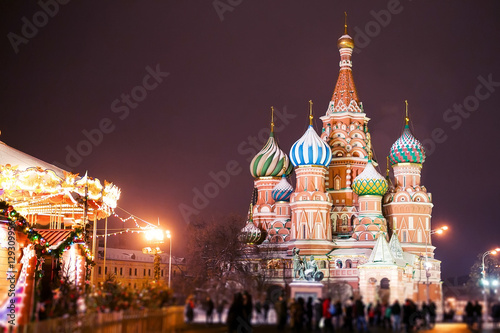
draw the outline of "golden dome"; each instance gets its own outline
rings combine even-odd
[[[338,39],[337,45],[339,49],[344,48],[349,48],[354,49],[354,42],[352,38],[348,35],[346,34],[342,36]]]

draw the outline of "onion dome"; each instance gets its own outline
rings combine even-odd
[[[345,17],[344,34],[339,39],[337,43],[337,45],[339,49],[346,48],[354,49],[354,40],[348,35],[347,30],[347,13],[345,13]]]
[[[399,163],[416,163],[420,164],[424,163],[425,159],[425,151],[423,146],[412,134],[407,123],[400,138],[398,138],[391,148],[389,157],[392,165]]]
[[[278,177],[284,175],[288,175],[291,173],[292,169],[288,156],[280,149],[274,137],[274,127],[273,116],[274,108],[271,107],[272,111],[271,130],[268,141],[258,154],[252,159],[250,166],[250,172],[254,178],[265,177]]]
[[[370,159],[364,169],[354,180],[352,186],[353,191],[359,196],[368,195],[376,195],[383,196],[386,192],[388,188],[388,184],[385,178],[376,171]]]
[[[285,175],[283,175],[281,181],[276,185],[272,191],[272,198],[276,201],[289,201],[290,197],[293,192],[293,188],[288,182]]]
[[[262,234],[261,230],[257,227],[255,225],[253,222],[252,214],[251,209],[252,211],[253,207],[251,204],[250,209],[249,218],[245,226],[241,231],[239,236],[238,237],[239,241],[245,244],[251,245],[256,243],[260,241],[262,236]]]
[[[346,32],[345,34],[341,36],[338,40],[337,45],[339,49],[343,48],[347,48],[354,49],[354,41]]]
[[[290,152],[290,158],[292,163],[295,167],[299,166],[312,165],[324,166],[326,167],[330,164],[332,157],[331,149],[317,134],[312,125],[309,126],[304,135],[297,141],[293,145]]]

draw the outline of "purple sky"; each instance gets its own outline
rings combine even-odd
[[[0,3],[2,38],[0,107],[3,117],[0,141],[49,162],[65,165],[73,171],[113,182],[123,190],[119,206],[153,223],[159,216],[162,226],[172,229],[179,245],[186,222],[180,211],[181,205],[192,207],[196,189],[203,190],[212,180],[211,175],[230,168],[229,184],[210,188],[218,193],[204,203],[198,201],[199,214],[235,212],[243,215],[247,211],[253,184],[248,169],[252,138],[269,125],[270,105],[289,116],[277,121],[279,145],[285,152],[303,134],[307,125],[308,100],[313,99],[317,130],[322,127],[318,117],[325,113],[337,79],[339,57],[336,42],[343,31],[343,11],[348,11],[349,32],[359,46],[353,57],[354,78],[367,115],[376,156],[385,171],[385,156],[402,131],[405,99],[409,101],[413,134],[427,146],[428,156],[424,165],[422,182],[434,196],[433,228],[446,224],[452,228],[446,236],[433,238],[438,259],[443,260],[443,277],[467,273],[476,255],[499,245],[500,223],[494,216],[500,197],[499,182],[494,175],[499,161],[498,144],[500,89],[499,51],[500,5],[497,1],[392,1],[386,2],[316,1],[310,6],[306,2],[222,0],[214,3],[233,3],[218,13],[212,1],[70,1],[57,9],[51,5],[52,17],[45,17],[39,4],[11,0]],[[68,148],[90,154],[79,158],[68,158]],[[86,143],[85,131],[93,133],[96,144]],[[465,105],[461,114],[453,111],[454,104]],[[36,20],[39,26],[35,32],[27,27]],[[129,102],[122,98],[132,94]]]

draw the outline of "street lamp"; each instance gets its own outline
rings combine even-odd
[[[166,233],[167,237],[169,240],[170,245],[169,258],[169,268],[168,283],[168,287],[170,290],[171,284],[171,270],[172,252],[172,239],[171,234],[169,230],[167,230]]]
[[[489,250],[483,253],[482,258],[482,266],[483,284],[484,302],[485,308],[483,312],[484,322],[487,322],[488,318],[488,300],[487,295],[486,286],[490,284],[488,282],[486,279],[485,260],[486,256],[490,255],[491,254],[495,255],[500,252],[500,248],[497,248],[493,250]]]
[[[429,269],[433,266],[432,265],[428,260],[429,254],[428,256],[428,251],[429,239],[431,235],[436,234],[443,234],[444,232],[445,231],[449,229],[448,226],[442,226],[442,227],[432,230],[429,232],[429,236],[428,238],[426,233],[424,233],[426,241],[425,254],[425,263],[424,265],[426,273],[426,281],[427,287],[426,285],[427,299],[427,305],[429,305],[430,301],[430,286],[429,279],[431,274]]]
[[[150,246],[143,248],[143,253],[148,254],[154,255],[154,278],[157,283],[160,276],[160,265],[161,259],[160,255],[162,251],[159,246],[164,243],[163,231],[160,229],[154,228],[156,229],[151,229],[145,232],[146,240]]]

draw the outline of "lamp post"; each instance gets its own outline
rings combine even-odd
[[[448,230],[448,226],[444,226],[430,231],[429,233],[429,237],[428,238],[426,233],[424,233],[426,241],[425,254],[425,261],[424,265],[426,273],[426,281],[427,305],[429,305],[430,301],[430,284],[429,280],[431,273],[430,274],[430,269],[432,265],[428,260],[428,251],[429,239],[431,235],[436,234],[442,234],[445,232],[444,231]]]
[[[488,315],[488,299],[487,294],[486,285],[489,284],[486,279],[485,260],[486,256],[490,255],[491,254],[496,255],[499,251],[500,253],[500,248],[497,248],[493,250],[489,250],[483,253],[482,258],[482,268],[483,282],[484,304],[485,308],[483,311],[483,321],[487,323]]]
[[[151,229],[146,232],[146,240],[150,246],[143,248],[143,253],[150,254],[154,255],[154,278],[157,283],[160,277],[160,265],[161,259],[160,255],[162,251],[159,246],[159,245],[164,243],[164,238],[162,229]]]
[[[172,253],[172,238],[171,234],[169,230],[167,230],[166,233],[167,237],[169,240],[170,245],[169,256],[169,268],[168,283],[168,287],[170,290],[171,286],[171,271]]]

